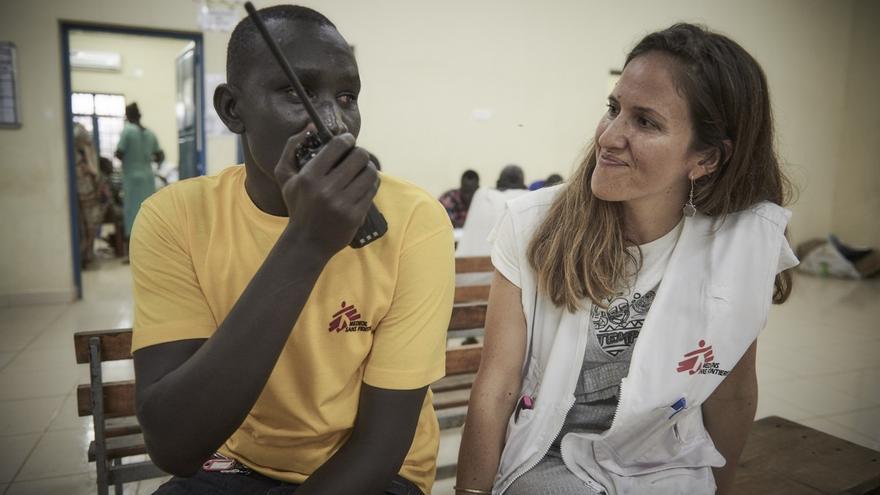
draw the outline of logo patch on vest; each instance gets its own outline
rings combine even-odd
[[[714,361],[714,353],[711,345],[707,346],[705,340],[700,340],[696,350],[686,353],[683,360],[679,361],[677,370],[676,371],[680,373],[687,371],[689,375],[700,374],[712,374],[722,376],[726,376],[730,371],[721,369],[719,363]]]
[[[332,317],[328,327],[328,332],[359,332],[367,332],[372,330],[372,327],[365,321],[361,319],[362,317],[360,313],[353,304],[347,305],[345,301],[342,301],[340,310],[335,313]]]

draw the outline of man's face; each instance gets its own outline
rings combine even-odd
[[[360,82],[357,64],[347,43],[334,28],[295,21],[273,21],[266,25],[302,83],[321,119],[333,134],[350,133],[357,137],[361,122],[357,101],[360,90]],[[288,138],[297,134],[301,142],[306,131],[316,132],[302,103],[295,93],[289,81],[263,41],[259,38],[252,55],[242,68],[245,72],[235,83],[238,90],[236,109],[243,124],[250,154],[260,169],[271,177]]]
[[[479,178],[474,178],[466,177],[461,179],[461,192],[472,196],[479,187]]]

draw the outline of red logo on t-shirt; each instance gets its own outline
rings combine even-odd
[[[328,327],[328,332],[339,332],[344,331],[348,332],[357,331],[369,331],[372,329],[366,321],[361,320],[362,316],[353,304],[347,305],[345,301],[342,301],[340,310],[333,315]]]

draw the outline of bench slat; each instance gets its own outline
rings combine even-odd
[[[75,333],[74,338],[74,345],[76,358],[76,362],[81,364],[90,362],[89,351],[89,339],[93,337],[99,337],[101,342],[101,358],[102,362],[116,360],[131,359],[131,329],[116,329],[110,330],[79,332]]]
[[[472,385],[475,377],[475,373],[469,373],[467,374],[447,376],[433,383],[430,388],[435,394],[448,391],[464,389],[469,389]]]
[[[105,423],[105,437],[112,437],[130,435],[141,433],[141,428],[136,416],[127,416],[123,417],[108,419]]]
[[[478,285],[474,286],[459,286],[455,288],[454,302],[457,303],[483,301],[487,301],[489,296],[490,286],[488,285]]]
[[[475,373],[479,368],[481,353],[483,348],[482,344],[473,344],[469,345],[464,345],[446,351],[446,376],[457,375],[467,373]]]
[[[494,272],[494,268],[490,257],[460,257],[455,259],[455,270],[456,274],[467,273]]]
[[[463,304],[453,306],[450,323],[448,328],[450,331],[471,329],[478,328],[484,328],[487,306],[484,302],[480,304]]]
[[[114,459],[138,455],[142,455],[147,453],[144,441],[142,434],[131,435],[109,438],[106,441],[108,459]],[[91,441],[88,450],[88,461],[93,463],[96,459],[96,451],[95,442]]]
[[[471,390],[469,389],[464,389],[462,390],[455,390],[434,394],[433,401],[434,410],[438,411],[467,405],[468,403]]]
[[[136,414],[135,401],[135,384],[134,380],[121,381],[105,383],[103,388],[104,406],[105,417],[109,418],[129,416],[133,416]],[[91,385],[87,384],[81,384],[77,386],[77,398],[78,412],[79,416],[88,416],[92,414]]]

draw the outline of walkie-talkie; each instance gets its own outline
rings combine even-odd
[[[317,113],[300,81],[275,41],[270,35],[252,2],[245,2],[245,8],[287,77],[317,130],[317,135],[309,134],[302,144],[298,146],[295,154],[300,166],[304,165],[319,152],[324,145],[334,137]],[[372,203],[362,225],[349,245],[355,249],[363,247],[383,236],[387,231],[387,223],[384,217]]]

